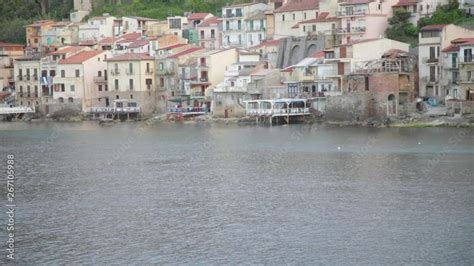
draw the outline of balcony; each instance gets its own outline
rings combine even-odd
[[[145,72],[146,75],[152,75],[154,73],[153,70],[154,69],[147,69]]]
[[[345,27],[346,28],[337,28],[336,30],[336,34],[344,35],[345,34],[354,34],[365,33],[366,31],[366,27],[353,27],[349,28]]]
[[[130,69],[127,69],[126,72],[127,75],[134,75],[134,71]]]
[[[16,78],[18,81],[22,81],[23,80],[23,76],[21,75],[17,75]]]
[[[462,57],[461,59],[460,57],[460,62],[458,63],[463,64],[473,64],[474,62],[474,57]]]
[[[111,72],[111,75],[120,75],[120,70],[116,69],[112,70],[111,70],[110,74]]]
[[[438,58],[427,57],[423,57],[422,59],[422,63],[427,64],[436,64],[440,61],[439,60]]]
[[[300,81],[315,81],[315,77],[316,78],[314,74],[308,73],[306,73],[301,76],[300,77]]]
[[[437,77],[431,76],[423,76],[421,80],[426,83],[436,83],[438,82],[436,78]]]
[[[217,91],[217,93],[221,92],[222,93],[233,93],[231,92],[239,93],[243,93],[247,92],[247,88],[242,86],[227,86],[223,85],[225,86],[217,86],[214,90],[215,94]]]
[[[336,14],[338,17],[353,16],[363,16],[367,14],[367,11],[365,10],[347,11],[341,10],[343,11],[337,11]]]
[[[107,81],[104,76],[94,76],[93,79],[94,82],[97,83],[107,83]]]

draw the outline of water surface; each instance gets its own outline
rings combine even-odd
[[[144,127],[134,123],[125,123],[102,127],[94,123],[0,123],[0,155],[4,163],[8,153],[15,153],[18,173],[16,193],[17,213],[17,263],[140,263],[221,264],[225,263],[366,264],[474,264],[474,129],[413,129],[329,128],[301,125],[266,127],[246,127],[202,124],[166,124]],[[6,217],[2,214],[1,249],[5,251]],[[1,189],[3,199],[7,191],[2,184]],[[4,173],[5,163],[0,168]]]

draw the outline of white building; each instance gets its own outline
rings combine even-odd
[[[104,38],[109,37],[114,37],[114,21],[116,18],[107,14],[102,15],[104,16],[99,16],[90,18],[87,22],[80,25],[79,28],[79,39],[80,43],[96,43]]]
[[[245,20],[267,9],[267,5],[262,3],[248,3],[246,4],[240,4],[228,6],[222,8],[222,45],[225,47],[243,47],[247,48],[251,46],[247,34],[250,33],[250,37],[255,39],[251,40],[255,45],[259,43],[258,32],[254,32],[258,25],[258,30],[264,29],[264,27],[260,26],[260,19],[257,25],[249,33],[249,29]],[[264,32],[260,32],[262,41],[264,38]],[[250,20],[248,25],[250,27]]]
[[[284,38],[298,35],[298,30],[292,27],[297,23],[303,21],[316,18],[319,16],[319,0],[290,0],[285,4],[274,11],[274,39]]]

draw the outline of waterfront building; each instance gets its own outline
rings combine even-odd
[[[435,99],[440,102],[444,102],[446,96],[449,95],[447,86],[443,88],[444,85],[448,85],[449,81],[443,80],[451,78],[442,75],[443,70],[440,58],[441,51],[451,45],[451,41],[458,38],[466,38],[474,36],[474,31],[458,26],[451,24],[440,24],[438,25],[431,25],[421,28],[419,35],[419,42],[418,51],[419,55],[418,59],[419,71],[419,88],[421,97],[430,97]]]
[[[217,84],[213,90],[212,109],[213,116],[232,117],[240,117],[245,115],[245,107],[244,100],[250,100],[251,98],[247,86],[251,80],[251,74],[258,66],[263,69],[263,63],[260,62],[260,55],[255,52],[251,53],[240,51],[239,54],[239,61],[230,65],[225,72],[223,81]]]
[[[320,78],[332,81],[331,90],[336,93],[349,92],[353,89],[347,84],[347,75],[349,75],[360,62],[371,60],[380,59],[384,53],[391,49],[397,49],[405,52],[409,52],[409,44],[385,38],[378,39],[371,39],[355,41],[348,44],[336,46],[332,49],[328,49],[324,50],[324,65],[321,69]]]
[[[20,44],[7,43],[0,41],[0,91],[4,91],[4,89],[13,92],[15,83],[14,64],[14,60],[23,56],[24,54],[24,45]]]
[[[181,90],[180,83],[180,79],[183,73],[178,72],[179,65],[184,63],[205,51],[203,47],[187,46],[187,49],[179,52],[169,54],[165,56],[161,56],[157,58],[156,63],[157,68],[156,73],[157,87],[160,92],[160,96],[164,96],[164,98],[168,100],[173,99],[187,97],[191,96],[191,92]]]
[[[258,52],[259,53],[261,58],[267,62],[269,66],[269,68],[275,68],[277,64],[278,50],[279,45],[280,43],[280,39],[276,39],[278,40],[265,40],[259,44],[250,48],[249,50]]]
[[[212,98],[211,93],[215,86],[224,79],[224,75],[227,68],[232,64],[238,62],[238,52],[236,48],[229,48],[227,49],[213,50],[205,52],[201,54],[195,59],[197,64],[196,71],[197,69],[197,75],[196,80],[190,82],[191,88],[191,92],[194,94],[200,93],[202,95],[206,96],[206,101],[210,102]]]
[[[84,112],[90,112],[92,107],[96,105],[101,99],[100,94],[108,89],[106,85],[107,75],[107,64],[105,61],[110,54],[108,51],[82,51],[59,61],[57,67],[57,72],[53,82],[53,98],[58,104],[67,106],[68,108],[80,110]],[[101,78],[99,81],[97,77]]]
[[[143,53],[125,53],[106,59],[108,77],[106,81],[107,87],[108,90],[104,92],[105,102],[102,101],[100,106],[107,106],[114,100],[133,100],[138,104],[144,114],[151,114],[157,107],[157,98],[155,76],[155,58]]]
[[[15,98],[17,107],[18,106],[38,107],[40,104],[41,93],[40,88],[41,85],[39,76],[40,70],[40,61],[43,55],[38,53],[38,54],[23,56],[25,57],[16,58],[14,62],[14,68],[15,86],[16,94]]]
[[[334,47],[337,43],[336,33],[336,29],[340,27],[340,19],[334,16],[330,16],[330,12],[321,12],[317,18],[302,21],[295,24],[292,28],[299,29],[295,36],[306,36],[311,35],[318,36],[324,36],[325,42],[325,48],[330,48]]]
[[[244,4],[239,4],[222,7],[222,43],[223,47],[233,47],[248,48],[252,45],[248,39],[248,33],[251,36],[253,45],[257,44],[264,39],[264,27],[260,26],[258,27],[261,37],[259,42],[258,33],[254,33],[255,28],[249,29],[251,19],[247,25],[246,19],[256,16],[255,18],[261,17],[258,21],[258,25],[265,24],[265,21],[262,22],[264,16],[257,15],[266,10],[268,6],[262,3],[246,3]],[[254,34],[257,34],[255,39]]]

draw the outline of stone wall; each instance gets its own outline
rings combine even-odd
[[[324,50],[325,46],[325,39],[324,35],[319,35],[317,36],[291,37],[285,38],[281,40],[278,50],[278,55],[276,64],[277,68],[283,68],[297,63],[303,59],[309,56],[315,52]]]

